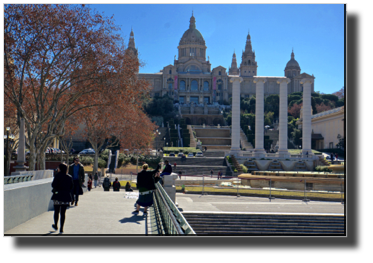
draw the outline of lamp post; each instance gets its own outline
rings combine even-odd
[[[8,166],[9,159],[8,152],[8,147],[9,135],[10,127],[6,127],[7,136],[6,134],[4,137],[5,140],[6,138],[6,160],[5,169],[5,173],[4,173],[6,176],[9,175]]]

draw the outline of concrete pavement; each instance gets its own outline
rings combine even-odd
[[[147,226],[145,218],[142,207],[138,215],[133,215],[134,205],[138,196],[138,191],[130,192],[125,192],[124,189],[118,192],[104,192],[101,186],[79,197],[78,206],[71,206],[67,209],[63,235],[145,235]],[[60,232],[52,229],[54,211],[48,211],[4,233],[6,235],[54,235]]]
[[[181,209],[185,212],[197,211],[200,212],[231,212],[254,213],[258,212],[273,213],[309,213],[332,214],[344,214],[344,205],[339,202],[311,201],[307,202],[302,202],[302,200],[277,199],[272,199],[270,203],[268,198],[242,196],[239,197],[235,196],[187,194],[177,193],[176,196],[176,201]]]
[[[139,215],[133,215],[134,208],[134,204],[138,196],[138,191],[126,192],[122,190],[119,192],[106,192],[100,187],[81,195],[78,205],[70,207],[66,212],[66,218],[63,235],[144,235],[152,233],[152,222],[148,219],[152,218],[152,209],[150,209],[148,217],[144,217],[141,207]],[[299,200],[273,199],[270,203],[268,198],[252,197],[243,196],[239,197],[233,196],[206,195],[188,194],[176,193],[176,201],[183,212],[216,212],[265,213],[301,213],[324,214],[344,214],[344,205],[339,202],[333,202],[311,201],[306,203]],[[6,235],[55,235],[59,232],[52,229],[54,211],[48,211],[4,233]]]

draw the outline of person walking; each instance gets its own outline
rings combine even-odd
[[[120,186],[121,188],[120,181],[119,183],[118,178],[115,178],[115,180],[112,185],[113,187],[113,191],[120,191]]]
[[[210,171],[211,179],[213,175],[213,170]]]
[[[218,181],[221,177],[221,171],[219,169],[218,176]]]
[[[159,163],[156,169],[152,171],[147,171],[148,167],[148,164],[144,164],[142,167],[143,170],[137,175],[137,187],[139,191],[139,197],[136,203],[136,210],[132,213],[134,214],[138,214],[141,206],[145,208],[144,209],[143,213],[147,215],[147,208],[153,204],[153,192],[155,188],[156,190],[155,183],[156,183],[160,180],[160,176],[159,171],[160,167]]]
[[[109,191],[109,190],[111,186],[110,180],[108,176],[107,175],[104,179],[103,183],[103,187],[104,191]]]
[[[338,153],[335,153],[335,156],[337,162],[338,160]]]
[[[74,163],[69,166],[69,171],[68,173],[72,176],[74,185],[72,191],[73,200],[71,204],[72,206],[75,201],[75,206],[78,206],[79,196],[79,195],[83,195],[83,191],[82,187],[84,182],[84,166],[79,162],[79,158],[75,156],[74,161]]]
[[[333,153],[330,154],[331,160],[332,165],[333,164],[334,158]]]
[[[174,163],[174,170],[176,170],[176,165],[177,165],[175,161]]]
[[[90,191],[92,188],[92,179],[89,177],[87,184],[88,191]]]
[[[71,191],[73,188],[73,180],[71,176],[67,172],[67,165],[63,163],[59,163],[58,172],[54,178],[52,184],[52,190],[53,194],[51,198],[54,204],[54,223],[52,226],[54,230],[58,231],[58,222],[60,216],[60,235],[64,232],[63,230],[65,219],[66,210],[72,200]]]
[[[98,182],[98,173],[96,172],[94,176],[94,186],[96,189]]]

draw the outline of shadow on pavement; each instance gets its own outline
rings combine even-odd
[[[132,217],[128,218],[124,218],[120,220],[119,221],[119,222],[124,223],[135,223],[140,224],[140,221],[144,221],[145,217],[144,215],[133,215]]]

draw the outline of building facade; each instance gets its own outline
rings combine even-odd
[[[312,149],[322,150],[323,149],[331,149],[336,148],[336,145],[340,142],[338,137],[345,138],[344,127],[344,119],[345,121],[344,112],[344,106],[337,108],[319,113],[311,116],[312,136]],[[303,121],[302,116],[297,123],[300,129]]]
[[[151,97],[168,95],[181,104],[228,104],[229,100],[232,96],[232,84],[229,80],[234,76],[240,76],[244,80],[240,83],[241,97],[250,97],[256,94],[256,86],[254,82],[254,78],[257,74],[258,64],[256,60],[255,52],[252,48],[252,43],[250,34],[247,35],[245,49],[242,53],[240,66],[238,67],[235,51],[233,54],[231,66],[228,70],[221,65],[211,69],[209,58],[206,54],[207,47],[204,39],[202,35],[196,27],[196,20],[192,13],[189,23],[189,27],[182,36],[178,48],[178,57],[175,56],[173,64],[169,64],[157,73],[139,73],[139,77],[147,80],[152,85]],[[301,73],[301,69],[295,58],[294,52],[291,52],[291,58],[286,65],[283,75],[291,80],[288,84],[288,94],[294,92],[303,91],[303,86],[300,79],[307,78],[316,78],[306,73]],[[278,77],[267,77],[267,81],[264,86],[264,97],[268,96],[272,94],[279,94],[279,84],[277,83]],[[132,30],[128,47],[133,53],[137,55],[137,49],[135,48],[134,35]],[[312,92],[314,92],[314,81],[312,84]]]

